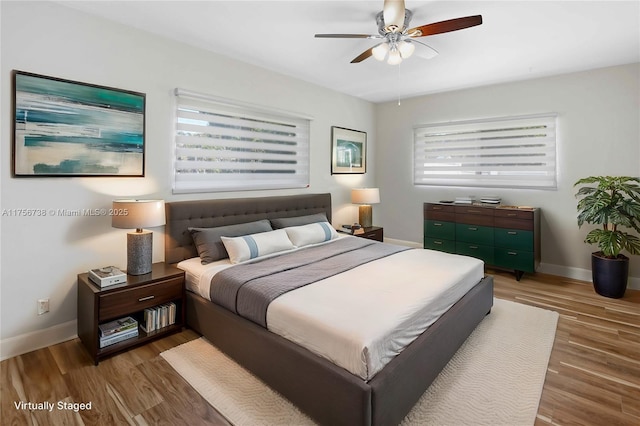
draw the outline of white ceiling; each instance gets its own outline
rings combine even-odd
[[[420,39],[438,51],[439,55],[429,60],[419,57],[420,45],[412,57],[395,67],[371,58],[359,64],[350,64],[352,59],[378,42],[365,39],[316,39],[315,33],[354,33],[377,34],[375,15],[382,10],[383,0],[371,1],[237,1],[60,1],[67,6],[229,56],[259,66],[374,102],[388,101],[425,94],[630,63],[640,62],[640,1],[431,1],[405,0],[406,8],[414,11],[411,27],[444,20],[478,14],[483,16],[483,25]]]

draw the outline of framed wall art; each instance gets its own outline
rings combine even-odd
[[[331,174],[361,174],[366,173],[366,160],[367,138],[366,132],[353,130],[340,127],[332,126],[332,153]]]
[[[13,71],[13,176],[18,177],[48,176],[52,177],[101,176],[143,177],[145,169],[145,94],[18,71]]]

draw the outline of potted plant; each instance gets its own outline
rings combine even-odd
[[[620,252],[624,250],[633,255],[640,255],[640,238],[634,234],[623,231],[626,228],[640,233],[640,178],[623,176],[616,177],[608,176],[592,176],[577,181],[574,186],[582,185],[576,195],[580,199],[577,206],[578,212],[577,218],[579,227],[586,223],[602,226],[590,231],[585,238],[585,243],[598,245],[599,251],[592,253],[592,276],[594,288],[597,293],[606,297],[619,298],[623,297],[627,286],[629,263],[629,258]]]

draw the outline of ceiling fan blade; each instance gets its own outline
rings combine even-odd
[[[442,21],[413,28],[408,30],[407,33],[410,37],[421,37],[439,34],[464,29],[482,24],[482,15],[474,15],[476,16],[471,16]]]
[[[373,55],[373,48],[370,48],[362,53],[351,61],[351,63],[359,63]]]
[[[365,34],[315,34],[316,39],[317,38],[380,38],[380,36],[371,35]]]
[[[418,49],[416,49],[416,53],[413,54],[420,57],[421,57],[425,59],[431,59],[438,55],[439,53],[438,51],[434,49],[430,46],[418,40],[412,40],[410,41],[421,45],[422,47]]]
[[[390,32],[401,32],[404,26],[405,14],[405,7],[404,0],[385,0],[383,8],[383,17],[385,25],[385,29]]]

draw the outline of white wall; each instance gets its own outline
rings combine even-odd
[[[349,203],[350,187],[374,186],[373,173],[354,176],[331,176],[330,171],[330,128],[335,125],[368,132],[368,160],[375,163],[374,105],[364,101],[208,52],[90,16],[54,3],[38,2],[4,2],[0,3],[1,17],[1,148],[0,152],[1,208],[83,209],[110,207],[112,199],[130,196],[158,197],[168,200],[329,192],[333,194],[334,224],[353,222],[357,215],[357,209]],[[11,73],[14,69],[67,79],[146,93],[146,178],[11,178]],[[172,90],[178,87],[314,116],[311,126],[311,184],[309,189],[172,196],[170,188],[170,161],[173,125]],[[63,340],[75,331],[76,307],[76,275],[92,267],[114,264],[122,267],[126,266],[126,231],[111,228],[110,217],[44,217],[34,218],[1,216],[1,325],[2,357],[8,356],[22,336],[41,338],[47,333]],[[154,262],[163,260],[163,228],[158,228],[154,234]],[[40,298],[50,298],[51,313],[37,316],[36,300]]]
[[[500,195],[506,204],[538,206],[542,209],[541,234],[543,271],[590,280],[590,254],[596,248],[582,243],[589,226],[578,229],[576,221],[576,204],[574,184],[578,179],[592,175],[640,175],[640,63],[544,78],[431,95],[403,100],[400,106],[392,102],[377,105],[377,148],[376,179],[380,187],[381,201],[378,211],[378,223],[385,227],[385,237],[422,243],[423,221],[422,204],[427,201],[436,201],[462,195]],[[431,186],[417,187],[413,185],[412,127],[418,124],[541,113],[558,112],[558,189],[554,191],[435,187]],[[640,275],[640,258],[636,256],[631,259],[631,281],[637,286]]]

